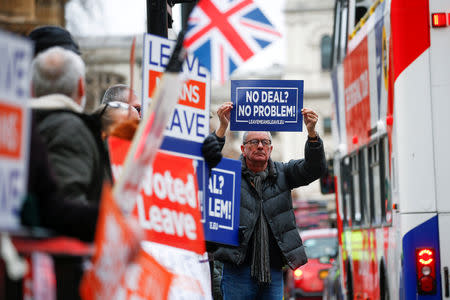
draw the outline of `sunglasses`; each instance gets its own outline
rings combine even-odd
[[[122,109],[127,110],[131,107],[137,111],[139,114],[139,112],[136,108],[131,106],[127,103],[118,101],[110,101],[112,102],[107,102],[102,110],[99,115],[100,119],[103,116],[107,109],[109,107],[117,109]]]

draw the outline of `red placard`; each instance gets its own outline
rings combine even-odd
[[[146,234],[146,240],[203,254],[205,250],[203,227],[200,221],[201,218],[198,197],[197,177],[195,173],[194,160],[188,158],[171,155],[159,151],[155,158],[153,167],[147,166],[148,170],[142,180],[141,190],[132,213],[139,221]],[[108,140],[113,174],[116,180],[120,173],[122,165],[126,155],[126,145],[130,145],[129,141],[112,137]]]
[[[344,75],[344,92],[346,115],[347,144],[350,153],[360,145],[366,144],[369,140],[370,124],[370,91],[369,80],[368,53],[367,36],[358,46],[358,47],[347,56],[344,62],[344,66],[345,70]]]

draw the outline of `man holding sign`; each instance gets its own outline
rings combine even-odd
[[[275,162],[270,158],[273,147],[270,132],[260,131],[245,132],[241,148],[242,174],[240,212],[240,243],[239,247],[221,246],[215,251],[214,258],[224,262],[223,276],[221,286],[225,299],[283,299],[283,288],[282,267],[287,264],[294,270],[308,261],[296,226],[291,197],[291,190],[297,187],[307,185],[320,177],[326,169],[325,155],[322,141],[315,131],[318,115],[310,109],[304,108],[301,111],[308,134],[308,140],[305,146],[305,159],[292,160],[287,163]],[[220,128],[211,136],[216,136],[222,146],[224,141],[226,129],[230,119],[230,113],[233,108],[232,102],[226,102],[217,110],[220,121]]]

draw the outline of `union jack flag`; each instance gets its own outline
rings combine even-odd
[[[200,0],[191,13],[188,20],[188,27],[184,41],[184,45],[189,51],[193,52],[195,56],[199,58],[202,65],[210,70],[212,77],[223,83],[238,66],[250,58],[258,51],[264,48],[281,36],[281,35],[274,27],[252,0]]]

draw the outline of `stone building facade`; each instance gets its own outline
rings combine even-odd
[[[38,26],[47,25],[58,25],[64,27],[65,25],[65,5],[68,0],[0,0],[0,29],[22,35],[26,35],[33,29]]]
[[[104,37],[76,37],[81,49],[83,59],[86,65],[86,78],[87,94],[86,111],[91,111],[99,105],[106,89],[112,85],[120,83],[130,85],[131,71],[130,65],[131,49],[134,36],[108,36]],[[136,91],[137,95],[141,95],[142,79],[142,35],[136,37],[135,56],[133,74],[133,89]]]

